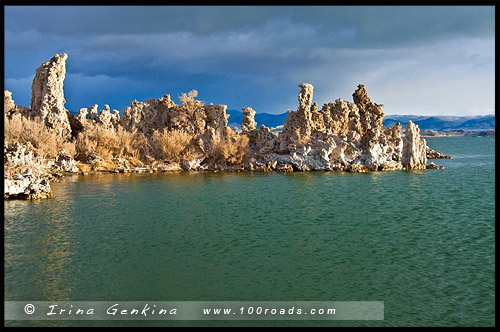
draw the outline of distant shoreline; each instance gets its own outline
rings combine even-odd
[[[459,130],[447,131],[427,130],[420,130],[421,137],[495,137],[495,130],[481,130],[469,131]]]
[[[472,131],[458,130],[447,130],[443,131],[435,130],[423,129],[425,130],[420,130],[420,136],[425,138],[432,137],[495,137],[495,130],[476,130]],[[401,134],[403,138],[406,132],[403,128]]]

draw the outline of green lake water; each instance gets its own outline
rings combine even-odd
[[[428,146],[454,157],[450,160],[432,160],[438,165],[445,165],[445,170],[378,172],[363,174],[316,172],[284,174],[191,172],[154,174],[109,174],[67,177],[62,182],[52,184],[54,198],[35,202],[4,201],[5,301],[200,301],[384,301],[384,321],[50,321],[6,321],[9,326],[98,325],[171,326],[249,325],[257,326],[493,326],[495,319],[495,139],[489,137],[427,138]]]

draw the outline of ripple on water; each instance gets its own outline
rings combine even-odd
[[[364,174],[327,173],[263,174],[182,173],[170,174],[107,174],[70,179],[53,185],[53,199],[37,202],[5,201],[5,300],[33,299],[112,300],[269,300],[279,301],[302,300],[329,301],[377,300],[385,302],[385,320],[378,322],[319,322],[310,324],[410,326],[492,325],[494,321],[494,140],[475,141],[469,138],[427,139],[431,147],[453,156],[452,160],[439,160],[447,168],[443,171],[387,172]]]

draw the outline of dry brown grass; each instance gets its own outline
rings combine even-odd
[[[247,157],[249,152],[249,146],[248,148],[249,139],[247,135],[236,133],[230,128],[227,128],[227,132],[225,137],[221,139],[215,139],[212,143],[207,152],[207,158],[211,164],[217,164],[226,163],[230,165],[237,165],[243,163]]]
[[[44,124],[41,120],[23,117],[20,115],[15,115],[10,119],[4,116],[4,136],[5,144],[10,145],[14,144],[17,142],[24,145],[29,142],[35,149],[36,154],[43,159],[48,159],[55,158],[59,152],[63,149],[71,156],[75,156],[75,146],[73,142],[69,141],[58,135]]]
[[[71,156],[85,162],[91,153],[97,153],[104,161],[109,161],[116,157],[134,158],[145,160],[153,158],[157,160],[178,163],[192,158],[197,150],[193,141],[194,135],[178,129],[172,130],[155,131],[149,139],[135,131],[129,132],[120,127],[115,130],[104,129],[100,124],[87,126],[85,130],[79,133],[74,142],[65,140],[40,121],[19,116],[15,116],[11,119],[5,117],[4,136],[6,145],[12,145],[17,142],[23,144],[32,143],[37,157],[47,159],[56,157],[59,151],[63,149]],[[212,142],[205,153],[208,162],[235,165],[241,164],[248,155],[248,145],[249,137],[239,134],[228,128],[225,137]],[[198,94],[194,90],[188,94],[184,94],[180,98],[187,107],[197,107],[203,104],[193,99]]]
[[[99,124],[95,124],[87,127],[84,131],[78,134],[75,144],[77,153],[76,158],[82,161],[86,161],[87,157],[93,152],[97,153],[103,160],[110,160],[114,157],[122,157],[145,158],[149,150],[148,140],[144,136],[137,133],[137,131],[130,132],[120,127],[115,130],[106,129]]]
[[[194,149],[190,143],[194,136],[182,130],[169,130],[165,129],[162,131],[154,131],[154,132],[150,139],[150,144],[151,152],[154,158],[170,162],[175,162],[177,163],[190,158],[194,154]]]
[[[96,151],[97,144],[93,137],[91,133],[92,130],[88,129],[79,133],[75,140],[76,154],[75,159],[82,161],[86,161],[88,157],[91,153]]]
[[[137,159],[144,159],[148,153],[150,149],[148,139],[142,134],[138,134],[136,129],[132,132],[127,131],[120,126],[116,131],[116,135],[118,142],[118,148],[116,152],[119,156],[131,157]]]
[[[249,141],[249,137],[246,135],[235,133],[231,128],[227,128],[228,134],[226,138],[226,143],[224,146],[224,156],[227,162],[232,165],[241,164],[245,159],[249,153],[249,149],[248,145]]]
[[[106,129],[99,125],[95,125],[91,126],[88,126],[84,131],[79,133],[76,139],[75,146],[76,144],[76,158],[82,161],[86,161],[88,156],[92,153],[96,153],[105,160],[108,160],[112,158],[113,152],[118,146],[118,140],[111,130]]]

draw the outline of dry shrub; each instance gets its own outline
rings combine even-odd
[[[210,164],[214,165],[215,164],[225,164],[225,155],[224,151],[225,151],[226,140],[223,138],[215,138],[211,143],[206,150],[206,161]]]
[[[75,141],[76,153],[75,159],[82,161],[86,161],[88,156],[92,153],[96,151],[97,144],[93,136],[93,130],[89,128],[79,133]]]
[[[144,159],[148,153],[149,149],[149,143],[146,137],[142,134],[138,134],[136,128],[131,132],[126,130],[121,126],[116,129],[116,135],[118,142],[118,146],[116,152],[119,156],[131,157],[140,159]]]
[[[236,133],[229,127],[227,130],[226,144],[224,146],[224,155],[227,162],[232,165],[240,164],[244,161],[248,154],[249,150],[248,145],[249,141],[249,137],[247,135]]]
[[[20,116],[13,116],[11,120],[4,113],[4,138],[5,144],[10,145],[20,141],[22,135],[23,129],[22,121]]]
[[[226,163],[230,165],[237,165],[243,163],[248,155],[249,151],[248,145],[249,139],[247,135],[236,133],[230,128],[228,126],[226,136],[223,138],[218,138],[213,141],[207,152],[207,158],[210,163],[217,164]]]
[[[198,92],[197,90],[193,90],[188,93],[189,94],[183,93],[180,97],[179,95],[179,100],[180,100],[184,109],[192,112],[200,108],[204,105],[204,101],[194,100],[196,99],[194,98],[198,96]]]
[[[150,139],[151,152],[154,158],[177,163],[190,158],[194,154],[194,149],[190,143],[193,138],[193,135],[179,129],[169,130],[165,129],[162,131],[154,131]]]
[[[70,156],[74,156],[75,152],[75,146],[73,142],[67,140],[48,127],[39,119],[33,119],[21,116],[22,115],[15,115],[10,119],[4,115],[4,137],[6,145],[11,145],[16,143],[25,144],[29,142],[35,149],[36,154],[44,159],[51,159],[56,157],[59,151],[64,149]]]
[[[105,160],[109,160],[115,157],[122,157],[145,158],[149,150],[148,141],[142,134],[138,134],[136,129],[131,132],[126,130],[120,126],[115,130],[105,128],[99,124],[94,124],[87,127],[83,132],[79,133],[76,142],[77,160],[86,161],[88,156],[92,153],[96,153]]]
[[[77,154],[76,158],[83,161],[86,161],[88,156],[92,153],[96,153],[105,160],[110,160],[119,148],[119,140],[113,131],[105,128],[98,124],[89,126],[82,132],[78,134],[76,141],[76,148]]]

